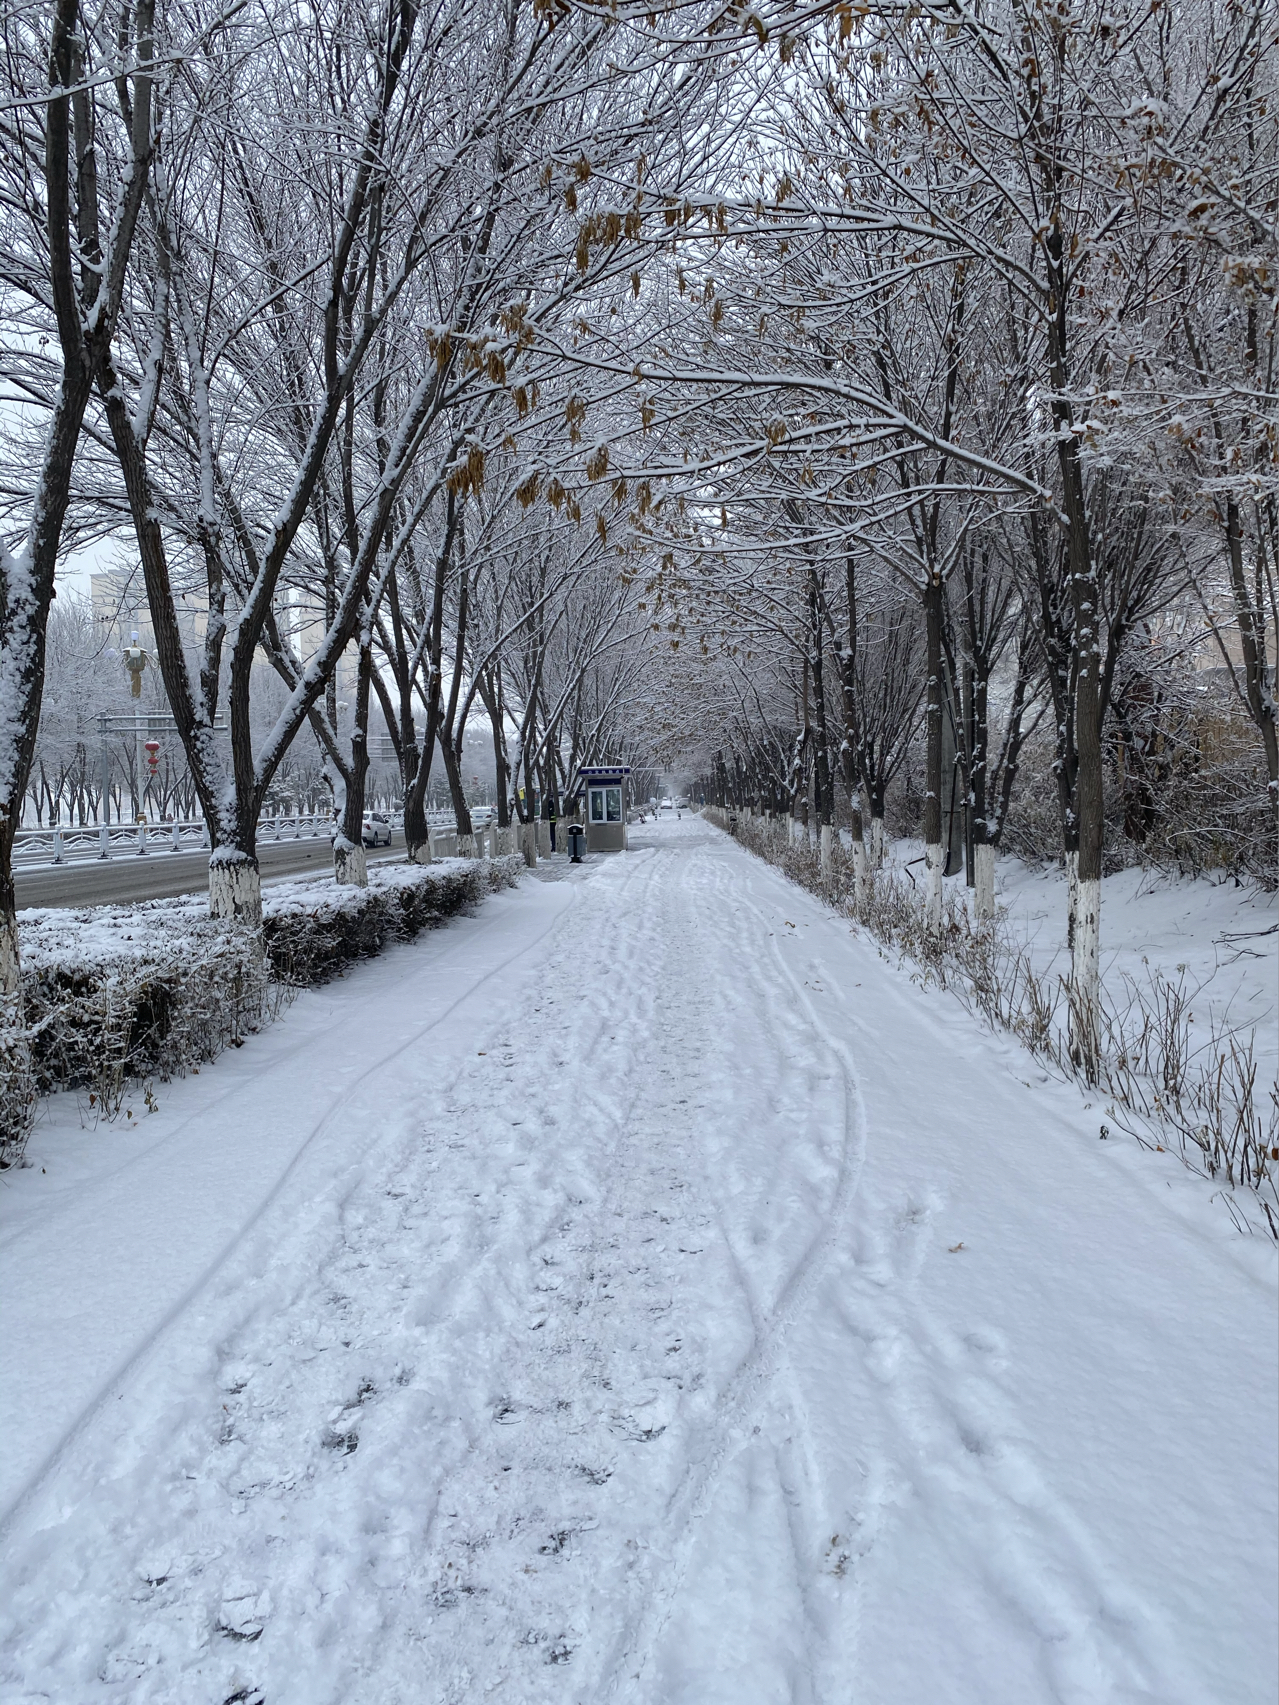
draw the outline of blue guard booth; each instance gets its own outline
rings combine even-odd
[[[623,766],[596,765],[580,767],[578,777],[584,797],[587,852],[606,852],[628,850],[627,815],[630,768]]]

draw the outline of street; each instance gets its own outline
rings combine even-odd
[[[208,853],[202,851],[174,853],[157,846],[145,855],[118,853],[108,860],[87,859],[28,870],[14,869],[18,909],[128,903],[142,899],[167,897],[203,890],[207,884]],[[323,837],[263,844],[257,850],[263,882],[276,877],[332,868],[331,844]],[[390,848],[369,849],[368,862],[404,857],[402,845],[397,852],[394,842]]]

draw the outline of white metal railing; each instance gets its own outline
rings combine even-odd
[[[209,850],[208,831],[202,819],[160,824],[67,825],[17,829],[12,858],[15,864],[56,864],[123,855]],[[331,838],[335,824],[331,813],[266,816],[259,819],[256,838],[259,844],[301,839]],[[451,810],[440,808],[427,811],[429,829],[442,839],[456,836],[456,816]],[[475,831],[483,831],[496,825],[496,809],[479,805],[471,811]],[[402,812],[388,813],[392,827],[402,828]]]
[[[58,864],[86,859],[165,852],[208,851],[210,842],[204,820],[186,820],[163,824],[70,825],[16,830],[13,851],[14,864]],[[333,830],[331,813],[263,817],[258,821],[257,840],[261,843],[295,839],[328,838]]]

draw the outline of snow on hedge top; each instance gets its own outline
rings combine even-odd
[[[325,912],[334,914],[359,910],[369,894],[400,889],[415,889],[448,883],[462,873],[474,873],[480,868],[475,860],[460,858],[436,859],[427,867],[405,863],[379,864],[368,869],[368,889],[336,884],[331,875],[308,876],[277,884],[263,890],[263,911],[266,918],[305,913]]]
[[[103,905],[74,908],[32,908],[19,912],[20,948],[24,970],[31,971],[72,959],[83,962],[170,960],[185,953],[206,951],[214,942],[239,933],[240,926],[228,920],[210,919],[204,892],[121,905]],[[371,893],[446,884],[478,868],[474,860],[442,859],[426,867],[404,864],[380,864],[369,870],[369,889],[335,884],[331,874],[274,882],[263,890],[264,918],[358,911]]]
[[[170,960],[185,953],[199,953],[236,933],[237,926],[228,921],[209,919],[205,895],[187,896],[121,905],[107,905],[79,908],[40,908],[25,910],[18,914],[21,961],[25,973],[69,961],[103,963],[117,961]]]

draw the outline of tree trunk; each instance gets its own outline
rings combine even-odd
[[[351,746],[351,757],[346,776],[345,797],[338,832],[333,843],[335,883],[363,888],[368,886],[367,863],[363,841],[363,821],[369,760],[367,736],[371,681],[373,669],[371,634],[362,634],[359,652],[354,725]]]
[[[972,661],[965,659],[962,668],[960,702],[961,747],[964,757],[964,861],[967,887],[975,889],[976,803],[979,775],[984,773],[984,752],[979,743],[977,698],[979,689],[979,671]]]
[[[530,719],[525,719],[528,723],[523,752],[524,784],[524,808],[521,814],[521,846],[526,865],[532,868],[536,866],[538,857],[534,778],[532,764],[532,739],[533,725]]]
[[[14,816],[0,816],[0,1022],[20,1025],[22,1020],[19,947],[16,914],[16,897],[11,862],[12,848],[16,825]]]
[[[459,521],[460,578],[455,623],[455,645],[449,697],[440,744],[454,810],[459,847],[462,840],[472,838],[473,827],[464,788],[461,764],[465,721],[465,706],[459,719],[460,692],[465,662],[465,651],[469,612],[470,577],[465,555],[465,533]]]
[[[846,555],[845,568],[847,619],[847,647],[842,653],[836,648],[842,694],[844,729],[841,751],[845,782],[850,802],[850,826],[855,908],[860,911],[865,899],[867,875],[867,859],[862,802],[861,739],[857,713],[856,684],[858,638],[858,619],[855,558],[850,550]]]
[[[494,755],[495,773],[497,825],[499,829],[506,829],[510,824],[509,791],[509,763],[507,757],[499,664],[490,671],[482,672],[479,678],[480,695],[490,722]]]
[[[969,812],[965,808],[965,774],[967,767],[952,672],[943,648],[942,663],[943,698],[941,780],[942,839],[945,853],[943,875],[952,876],[962,870]]]
[[[473,835],[473,825],[465,793],[459,753],[452,740],[446,738],[441,741],[441,754],[443,759],[456,821],[458,839]]]
[[[885,783],[877,778],[869,785],[868,790],[871,812],[871,834],[869,854],[871,871],[877,871],[883,868],[885,853]]]
[[[855,907],[860,911],[866,896],[867,868],[867,850],[865,844],[861,789],[855,782],[850,792],[851,844]]]
[[[1075,738],[1078,765],[1075,794],[1078,841],[1077,885],[1074,905],[1070,995],[1071,1057],[1089,1083],[1096,1081],[1100,1054],[1100,1005],[1099,960],[1102,861],[1104,831],[1100,680],[1100,600],[1095,567],[1091,555],[1082,475],[1074,436],[1059,445],[1069,536],[1069,558],[1076,663]]]
[[[980,922],[994,919],[994,846],[990,843],[987,804],[990,777],[989,754],[989,725],[988,670],[983,656],[973,672],[970,696],[970,772],[969,779],[971,860],[975,915]]]
[[[818,821],[823,826],[831,826],[833,819],[829,734],[824,684],[824,644],[821,589],[815,567],[809,566],[809,622],[812,684],[815,728],[815,802]]]
[[[824,878],[831,874],[833,867],[834,831],[832,825],[824,822],[819,829],[819,867],[820,873]]]
[[[362,842],[353,842],[343,835],[336,837],[333,844],[334,878],[337,885],[347,885],[363,888],[368,887],[367,860],[366,852]]]
[[[256,856],[223,844],[213,850],[209,863],[209,913],[211,918],[222,918],[245,924],[256,929],[262,923],[262,907],[260,873]]]
[[[5,1089],[0,1145],[6,1162],[19,1157],[33,1114],[29,1043],[24,1031],[12,851],[35,748],[45,674],[47,624],[76,451],[94,380],[94,363],[114,332],[139,209],[148,184],[153,143],[151,85],[154,5],[142,0],[135,13],[136,50],[126,21],[120,47],[125,59],[136,51],[130,118],[132,160],[123,162],[113,209],[102,209],[94,137],[93,91],[84,78],[77,0],[55,0],[49,49],[49,97],[45,111],[43,160],[49,296],[56,320],[62,371],[33,496],[31,519],[23,551],[13,554],[0,543],[0,925],[0,1025]],[[104,253],[99,213],[107,212],[111,242]],[[128,79],[122,74],[118,86],[127,101]]]
[[[429,828],[426,815],[425,801],[431,766],[432,750],[424,741],[424,749],[411,783],[406,790],[403,809],[407,857],[409,862],[430,863]]]
[[[984,840],[976,842],[973,855],[974,875],[974,910],[977,919],[982,922],[992,921],[995,916],[995,891],[994,886],[995,848]]]
[[[811,732],[810,719],[810,655],[806,647],[802,665],[802,717],[800,739],[797,754],[796,788],[799,819],[802,825],[802,838],[806,847],[810,842]]]
[[[1250,715],[1261,733],[1265,754],[1272,805],[1279,806],[1279,735],[1276,728],[1275,700],[1266,663],[1266,612],[1250,597],[1243,557],[1242,525],[1237,501],[1228,497],[1226,505],[1226,538],[1231,584],[1244,668],[1244,699]]]
[[[29,1037],[25,1029],[14,887],[11,872],[11,850],[16,821],[12,816],[0,818],[0,1170],[20,1161],[33,1120],[35,1103]]]
[[[943,690],[942,667],[942,585],[939,577],[930,571],[923,592],[926,638],[926,774],[923,825],[925,848],[925,912],[927,928],[934,931],[940,930],[943,908],[943,875],[947,858],[942,838]]]

